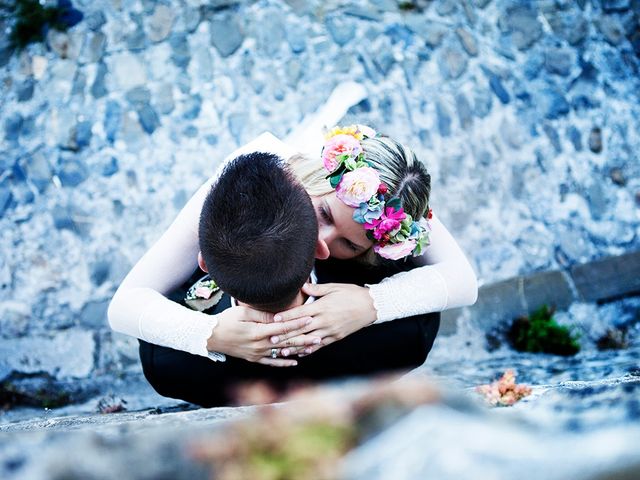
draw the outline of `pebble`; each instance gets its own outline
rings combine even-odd
[[[479,52],[478,48],[477,43],[472,33],[467,30],[463,28],[456,29],[456,33],[462,45],[465,50],[470,56],[474,57],[478,56]]]
[[[464,73],[467,67],[468,57],[464,54],[460,48],[455,45],[446,45],[439,50],[438,63],[441,73],[445,79],[457,79]]]
[[[467,98],[463,93],[458,93],[455,97],[456,108],[461,127],[466,130],[472,125],[473,121],[473,113],[471,107]]]
[[[201,107],[202,103],[202,99],[200,95],[196,94],[197,95],[193,95],[186,100],[184,104],[182,118],[189,120],[193,120],[197,118],[200,114]]]
[[[483,66],[482,69],[485,75],[489,81],[489,85],[491,89],[501,102],[503,104],[508,104],[510,101],[510,95],[506,90],[503,85],[502,80],[498,75],[491,70]]]
[[[570,109],[568,102],[559,90],[551,87],[547,87],[540,91],[540,94],[538,99],[540,108],[545,118],[550,119],[556,119],[566,115],[569,113]]]
[[[499,24],[504,31],[510,33],[514,45],[520,50],[524,50],[530,47],[541,38],[543,31],[536,12],[528,6],[524,5],[518,5],[507,7],[503,14],[499,20]]]
[[[82,70],[78,70],[74,78],[71,91],[71,94],[74,95],[84,96],[87,80],[86,76]]]
[[[441,44],[445,36],[450,31],[447,27],[439,23],[431,22],[426,22],[421,17],[416,15],[417,16],[410,16],[406,18],[406,26],[415,33],[423,38],[428,47],[435,48]]]
[[[104,122],[104,129],[107,140],[112,144],[115,140],[121,124],[122,112],[120,104],[116,100],[111,100],[106,103]]]
[[[105,34],[101,32],[97,32],[90,36],[87,46],[88,51],[87,58],[88,56],[88,61],[94,63],[99,61],[103,58],[106,48],[107,42],[107,38]]]
[[[590,132],[588,139],[589,148],[592,152],[597,153],[601,153],[603,149],[602,134],[602,130],[598,127],[594,127]]]
[[[596,23],[599,31],[600,31],[607,42],[614,46],[618,46],[624,39],[624,29],[620,21],[616,16],[610,15],[605,15],[598,19]]]
[[[573,125],[572,125],[567,128],[566,134],[569,139],[573,145],[576,152],[582,151],[582,145],[581,134],[579,130]]]
[[[295,54],[299,54],[305,51],[308,33],[302,23],[296,23],[298,22],[290,24],[285,31],[285,36],[291,50]]]
[[[117,173],[118,173],[119,169],[118,160],[114,157],[109,157],[106,163],[102,166],[101,173],[103,176],[108,177],[112,176]]]
[[[108,72],[107,66],[102,62],[98,64],[94,81],[91,87],[91,93],[95,99],[101,98],[107,95],[108,91],[106,87],[106,76]]]
[[[331,37],[336,44],[342,47],[355,38],[355,24],[353,20],[349,18],[345,18],[343,15],[335,14],[329,14],[325,20],[325,25]]]
[[[4,124],[4,136],[5,140],[9,141],[13,141],[18,140],[22,128],[23,122],[23,117],[18,113],[14,113],[7,117]]]
[[[175,17],[174,9],[161,4],[156,6],[152,14],[147,23],[147,34],[150,40],[156,43],[165,40],[171,32]]]
[[[218,51],[222,57],[228,57],[237,51],[245,40],[236,16],[223,14],[215,17],[210,22],[210,35],[211,43]]]
[[[33,97],[35,82],[34,78],[28,78],[17,85],[16,94],[18,102],[24,102],[29,101]]]
[[[626,186],[627,182],[627,180],[621,168],[615,167],[610,170],[610,171],[609,175],[614,184],[615,184],[622,187]]]
[[[474,94],[474,114],[480,118],[485,118],[491,111],[492,106],[493,102],[492,97],[490,91],[481,87],[476,87]]]
[[[139,57],[129,52],[123,52],[112,56],[111,63],[111,74],[117,86],[124,91],[129,90],[137,86],[146,84],[147,78],[145,68]]]
[[[144,86],[138,86],[128,91],[125,95],[125,97],[130,104],[135,108],[140,108],[145,104],[150,102],[151,96],[150,91]]]
[[[88,169],[84,163],[72,157],[65,157],[61,156],[59,159],[59,167],[57,170],[56,174],[63,186],[68,187],[76,187],[85,181],[89,175]]]
[[[0,219],[3,218],[5,213],[9,208],[11,204],[13,197],[12,193],[8,184],[8,182],[2,182],[0,185]]]
[[[37,55],[32,56],[32,72],[34,79],[38,80],[42,79],[47,68],[48,62],[47,58],[43,56]]]
[[[286,26],[283,21],[283,13],[280,9],[275,8],[271,9],[265,9],[262,13],[262,17],[258,27],[254,33],[256,40],[258,51],[269,58],[275,57],[279,52],[282,44],[285,40],[285,36]]]
[[[199,47],[194,50],[192,66],[193,66],[192,75],[202,82],[210,82],[213,78],[213,63],[209,48]]]
[[[51,165],[48,159],[50,153],[45,154],[42,149],[38,149],[31,155],[26,156],[18,162],[25,174],[26,180],[37,189],[40,193],[44,192],[51,183],[53,172]]]
[[[601,3],[602,7],[605,12],[619,12],[627,10],[631,7],[631,0],[602,0]]]
[[[446,137],[450,136],[451,132],[451,118],[447,108],[441,101],[436,101],[436,114],[438,131],[442,137]]]
[[[102,10],[97,10],[85,16],[84,22],[91,31],[96,31],[102,28],[106,23],[106,18]]]
[[[160,120],[157,114],[153,108],[150,105],[146,104],[137,110],[140,124],[145,132],[149,134],[152,134],[160,124]]]
[[[165,115],[169,114],[174,110],[175,106],[173,91],[173,86],[168,83],[162,83],[158,88],[156,93],[154,97],[154,103],[157,109],[161,114]]]
[[[562,48],[550,48],[545,51],[544,62],[546,70],[550,73],[562,76],[568,76],[571,70],[573,63],[573,59],[572,50],[560,47]]]
[[[191,60],[190,47],[186,35],[182,34],[173,35],[169,42],[171,47],[171,58],[175,65],[182,69],[186,69]]]
[[[543,130],[550,142],[553,147],[558,154],[562,152],[562,147],[559,134],[555,128],[548,124],[543,124]]]

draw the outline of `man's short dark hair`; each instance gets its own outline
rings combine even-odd
[[[200,215],[199,232],[199,244],[202,255],[211,277],[217,282],[221,289],[238,300],[265,311],[277,311],[290,305],[309,276],[313,266],[315,249],[318,236],[318,226],[314,208],[308,194],[280,157],[269,153],[255,152],[238,157],[228,164],[206,198]]]

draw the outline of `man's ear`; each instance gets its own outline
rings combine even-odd
[[[208,270],[203,258],[201,252],[198,252],[198,264],[201,270],[208,273]]]

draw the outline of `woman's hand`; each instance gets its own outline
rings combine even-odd
[[[297,361],[291,359],[277,358],[271,358],[272,347],[280,350],[286,346],[296,352],[298,348],[319,344],[320,339],[305,333],[311,323],[311,319],[307,317],[274,323],[272,314],[255,310],[248,307],[239,306],[234,308],[230,308],[220,313],[218,322],[207,342],[207,349],[250,361],[272,366],[297,366]],[[279,337],[279,341],[274,343],[269,340],[274,337]]]
[[[313,303],[307,304],[279,313],[274,316],[276,324],[306,317],[311,317],[311,322],[300,330],[308,336],[321,338],[321,344],[304,348],[302,355],[311,353],[322,347],[345,337],[374,322],[378,316],[367,288],[349,284],[329,283],[327,284],[305,284],[302,292],[317,298]],[[276,335],[270,339],[275,344],[279,344],[283,339]],[[293,337],[289,340],[298,342],[298,337]]]

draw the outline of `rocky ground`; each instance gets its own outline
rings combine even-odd
[[[322,104],[339,81],[355,80],[366,86],[369,97],[348,113],[348,119],[370,124],[413,147],[433,175],[433,207],[466,250],[484,284],[547,270],[564,272],[591,260],[636,251],[640,245],[640,23],[639,0],[551,0],[321,1],[81,0],[72,3],[85,17],[66,33],[50,30],[45,41],[15,52],[7,43],[12,18],[0,18],[0,247],[0,403],[35,409],[12,410],[0,417],[2,424],[34,415],[50,418],[43,408],[66,406],[62,413],[94,412],[125,397],[129,411],[176,404],[162,402],[141,380],[135,340],[111,333],[104,318],[108,301],[123,276],[226,154],[266,129],[281,137]],[[612,316],[590,302],[569,307],[563,321],[590,329],[604,318],[626,318],[626,308],[615,303]],[[550,385],[561,382],[549,364],[535,382]],[[446,360],[433,368],[455,377],[458,364]],[[623,378],[628,372],[616,362],[616,370],[598,378]],[[452,341],[467,342],[462,333],[483,338],[485,332],[462,330]],[[580,362],[566,368],[582,381]],[[491,377],[500,369],[499,361],[482,372]],[[461,374],[457,377],[467,386],[475,382]],[[501,362],[519,362],[508,354]]]

